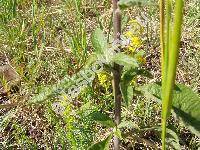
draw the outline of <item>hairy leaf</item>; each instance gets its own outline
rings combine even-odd
[[[172,129],[174,128],[170,126],[170,128],[167,128],[166,142],[168,149],[178,150],[182,149],[180,147],[178,134],[177,134],[176,130]],[[159,134],[160,135],[162,131],[162,130],[161,126],[155,126],[153,127],[140,129],[144,131],[149,131],[153,130],[158,132]]]
[[[109,150],[109,144],[112,137],[112,134],[110,134],[106,139],[95,144],[88,148],[88,150]]]
[[[151,73],[144,69],[132,68],[124,72],[122,76],[122,80],[120,84],[120,86],[122,93],[123,98],[127,107],[129,106],[131,101],[133,97],[133,88],[134,87],[130,86],[130,83],[136,75],[141,75],[149,77],[152,77]]]
[[[105,51],[107,51],[107,41],[104,34],[103,35],[103,31],[100,29],[98,28],[93,32],[92,37],[92,44],[95,50],[95,52],[102,54],[104,54]]]
[[[107,115],[100,112],[93,112],[91,115],[93,120],[97,121],[97,122],[102,124],[103,125],[107,127],[114,127],[115,125],[115,124],[111,118]]]
[[[166,143],[167,145],[175,150],[180,150],[181,148],[179,142],[179,138],[176,132],[168,128],[167,129],[167,136]]]
[[[115,53],[115,52],[112,48],[108,48],[107,40],[102,30],[98,28],[93,32],[92,37],[92,44],[94,48],[95,52],[97,55],[98,59],[104,62],[109,63],[111,59]]]
[[[113,57],[112,61],[116,63],[125,67],[126,68],[133,68],[138,67],[138,64],[136,59],[132,57],[122,53],[118,53]]]
[[[141,75],[146,77],[151,78],[153,77],[151,73],[145,69],[132,68],[128,70],[123,73],[122,78],[123,81],[129,82],[137,75]]]
[[[133,87],[129,85],[128,87],[123,81],[120,85],[121,90],[124,101],[125,101],[126,107],[130,106],[130,103],[133,97]]]
[[[92,54],[91,54],[88,58],[84,67],[87,68],[89,68],[92,64],[98,60],[98,54],[94,53]]]
[[[56,84],[49,86],[43,87],[41,91],[37,94],[34,95],[28,102],[28,104],[31,104],[42,103],[54,96],[56,95],[57,96],[64,92],[65,93],[69,96],[70,100],[71,99],[75,98],[71,96],[77,96],[73,94],[75,91],[78,95],[79,94],[81,90],[86,89],[84,88],[88,85],[89,87],[95,77],[93,71],[91,71],[91,68],[86,68],[88,67],[84,68],[79,72],[71,77],[67,75],[67,76]],[[73,90],[71,91],[68,90],[71,88],[73,88]],[[73,91],[73,93],[72,92]]]
[[[188,127],[191,131],[192,132],[198,136],[200,135],[200,97],[195,93],[188,87],[184,85],[180,84],[178,84],[175,86],[175,90],[173,92],[173,100],[172,107],[174,111],[174,115],[181,119],[186,127]],[[149,95],[156,97],[156,99],[161,99],[161,85],[159,84],[154,83],[142,87],[141,90],[148,94]]]

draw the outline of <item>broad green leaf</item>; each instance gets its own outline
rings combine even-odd
[[[132,68],[128,70],[123,72],[122,77],[122,81],[128,83],[130,83],[137,74],[137,68]]]
[[[114,127],[115,125],[115,124],[111,118],[107,115],[99,112],[93,112],[91,115],[93,120],[98,122],[99,123],[100,123],[105,126],[108,127]]]
[[[168,147],[169,145],[169,147],[174,149],[175,150],[180,150],[181,148],[179,142],[179,138],[176,132],[168,128],[167,129],[167,136],[166,143]]]
[[[160,104],[161,104],[161,84],[159,83],[151,83],[146,85],[145,85],[141,87],[140,88],[142,92],[143,92],[145,97],[149,99],[153,99]]]
[[[133,88],[134,87],[130,86],[130,83],[133,78],[136,74],[135,71],[133,74],[130,70],[134,70],[136,69],[131,69],[127,71],[126,70],[122,76],[122,80],[120,84],[120,88],[122,93],[122,96],[125,102],[126,107],[130,106],[130,103],[133,97]]]
[[[112,134],[110,134],[106,139],[95,144],[89,147],[88,150],[109,150],[109,144],[112,137]]]
[[[167,128],[167,135],[166,142],[168,149],[179,150],[181,149],[179,142],[179,138],[176,132],[175,130],[174,132],[174,128],[172,131],[171,127],[169,128]],[[161,126],[153,126],[155,127],[145,128],[141,129],[140,132],[141,130],[146,131],[148,131],[153,130],[158,132],[160,136],[162,131],[162,130]]]
[[[120,0],[118,3],[118,4],[121,9],[125,9],[132,6],[137,6],[135,5],[139,6],[138,5],[140,6],[145,5],[149,5],[150,3],[150,1],[148,0]]]
[[[122,80],[126,82],[130,82],[136,75],[141,75],[146,77],[151,78],[153,77],[151,73],[147,70],[145,69],[132,68],[124,72],[122,76]]]
[[[76,90],[78,94],[82,91],[81,90],[85,89],[88,86],[83,86],[83,82],[85,83],[84,85],[88,85],[89,87],[95,77],[94,73],[91,68],[83,68],[83,69],[76,74],[75,74],[71,77],[67,75],[67,76],[56,84],[49,86],[43,87],[39,93],[34,95],[27,103],[29,105],[38,103],[42,103],[54,96],[56,95],[57,96],[64,92],[66,92],[67,95],[70,95],[69,90],[72,87],[74,87],[74,91]]]
[[[92,37],[92,44],[94,48],[95,52],[97,54],[98,60],[99,58],[102,62],[103,59],[103,62],[109,63],[111,59],[115,53],[115,52],[112,48],[108,48],[107,40],[102,30],[98,28],[93,32]]]
[[[180,89],[177,89],[174,95],[173,109],[175,113],[178,117],[180,117],[187,127],[195,133],[200,137],[200,97],[189,88],[183,85],[179,84],[178,87]]]
[[[125,101],[126,107],[130,106],[131,101],[133,97],[133,87],[130,85],[126,85],[123,81],[120,85],[121,90],[124,101]]]
[[[98,60],[98,55],[96,53],[92,53],[94,54],[91,54],[88,58],[84,67],[85,68],[89,68],[92,64]]]
[[[107,45],[107,41],[105,35],[104,35],[102,30],[98,28],[93,32],[92,37],[92,44],[95,50],[95,52],[99,53],[100,54],[104,54],[105,52],[105,50],[106,52],[108,48]]]
[[[191,131],[192,132],[198,136],[200,135],[200,97],[195,93],[188,87],[184,85],[180,84],[178,84],[175,86],[175,90],[173,92],[173,100],[172,107],[174,111],[173,115],[174,115],[181,119],[185,126],[189,128]],[[150,84],[143,87],[140,89],[149,95],[155,96],[157,100],[161,98],[161,86],[162,85],[153,83],[154,84]]]
[[[133,68],[138,67],[138,64],[136,59],[132,57],[122,53],[117,53],[112,59],[112,61],[116,63],[125,67],[126,68]]]
[[[127,107],[129,106],[131,101],[133,97],[133,88],[130,84],[130,83],[136,75],[141,75],[149,77],[152,77],[151,73],[144,69],[132,68],[124,72],[122,76],[122,80],[120,84],[120,86],[123,98]]]
[[[44,87],[40,93],[36,95],[33,96],[28,102],[29,105],[38,103],[42,103],[46,100],[47,100],[49,96],[53,93],[53,88],[52,88],[49,86],[45,87]]]

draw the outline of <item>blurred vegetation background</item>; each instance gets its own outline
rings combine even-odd
[[[2,56],[1,61],[5,62],[5,56],[9,61],[10,65],[14,68],[20,79],[13,84],[2,84],[6,91],[1,95],[0,104],[8,104],[17,103],[18,105],[14,107],[5,108],[0,110],[0,149],[78,149],[82,150],[86,149],[93,143],[102,139],[108,131],[93,121],[89,114],[98,110],[108,113],[112,116],[113,106],[110,77],[105,75],[100,77],[97,76],[91,87],[87,87],[73,102],[66,99],[66,93],[59,96],[51,96],[44,103],[28,106],[25,105],[27,101],[44,89],[55,84],[66,76],[71,76],[77,73],[83,67],[87,60],[93,49],[91,45],[91,34],[96,27],[100,27],[112,41],[112,36],[111,21],[112,15],[111,0],[8,0],[0,0],[0,52]],[[186,0],[183,35],[181,42],[181,54],[179,63],[177,81],[189,85],[195,92],[200,93],[200,30],[200,0]],[[143,29],[142,33],[137,37],[143,42],[139,49],[145,52],[144,62],[143,67],[152,73],[154,79],[150,80],[143,77],[136,78],[133,84],[137,84],[141,85],[146,83],[160,80],[159,22],[157,0],[154,5],[149,7],[135,7],[123,12],[127,16],[123,18],[124,30],[124,34],[127,29],[127,22],[130,20],[137,20]],[[160,122],[160,106],[154,102],[146,99],[142,96],[134,96],[133,103],[128,111],[124,106],[122,116],[135,122],[139,128],[154,126],[158,126]],[[196,149],[200,148],[200,140],[192,134],[178,122],[175,118],[171,118],[171,126],[181,138],[180,143],[183,149]],[[141,131],[138,136],[143,139],[149,140],[159,146],[161,143],[158,132],[152,131]],[[59,102],[64,98],[62,105],[66,107],[63,114],[55,113],[52,107],[53,102]],[[135,143],[135,149],[147,149],[144,144],[139,143]],[[129,145],[130,141],[126,141],[122,145],[124,149],[132,149]],[[109,84],[105,86],[101,84],[105,82]],[[2,77],[0,83],[4,83]]]

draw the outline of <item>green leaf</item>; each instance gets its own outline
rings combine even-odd
[[[181,149],[179,142],[179,138],[176,131],[173,129],[174,127],[172,129],[172,126],[169,127],[171,128],[167,128],[166,142],[168,149],[179,150]],[[153,127],[140,129],[144,131],[148,131],[152,130],[157,131],[160,136],[162,131],[162,130],[161,126],[155,126]]]
[[[97,122],[102,124],[103,125],[107,127],[115,127],[115,124],[111,118],[107,115],[100,112],[93,112],[91,115],[93,120],[97,121]]]
[[[137,75],[137,69],[136,68],[132,68],[126,71],[124,71],[124,73],[122,75],[122,81],[128,83],[130,83],[133,78]]]
[[[129,106],[131,101],[133,97],[133,88],[134,87],[130,86],[130,83],[136,75],[141,75],[149,77],[152,77],[151,73],[144,69],[132,68],[124,72],[122,76],[122,80],[120,84],[120,86],[123,98],[127,107]]]
[[[140,5],[139,6],[145,5],[149,5],[150,3],[150,1],[148,0],[120,0],[118,3],[118,4],[121,9],[125,9],[129,7],[135,6],[138,5],[136,6]]]
[[[108,47],[107,46],[107,41],[105,35],[104,35],[102,30],[98,28],[93,32],[92,37],[92,44],[95,50],[95,52],[96,52],[100,54],[104,54]]]
[[[120,84],[120,88],[122,93],[122,96],[125,102],[126,107],[128,107],[129,106],[131,101],[133,97],[133,88],[134,87],[130,86],[130,83],[134,76],[136,75],[135,68],[133,69],[131,69],[127,71],[126,70],[122,76],[122,80]],[[132,71],[130,70],[134,70],[134,74]]]
[[[114,128],[113,131],[114,135],[120,139],[120,140],[124,139],[122,137],[122,134],[119,128]]]
[[[142,92],[143,92],[145,97],[149,99],[153,99],[160,104],[161,104],[161,84],[159,83],[151,83],[146,85],[145,85],[141,87],[140,88]]]
[[[122,76],[122,80],[126,82],[130,82],[136,75],[141,75],[149,78],[153,78],[153,76],[149,71],[145,69],[132,68],[124,72]]]
[[[48,87],[44,87],[40,93],[36,95],[33,96],[28,102],[29,105],[33,104],[42,103],[46,100],[47,100],[49,96],[53,93],[53,88],[51,88],[55,86],[49,87],[51,86],[46,86]]]
[[[124,99],[126,106],[126,107],[130,106],[130,103],[133,97],[133,87],[129,85],[127,86],[123,81],[120,85],[121,90],[123,99]]]
[[[116,63],[125,67],[126,68],[134,68],[139,66],[136,59],[132,57],[122,53],[117,53],[112,59],[112,61]]]
[[[71,87],[75,87],[74,90],[75,91],[79,94],[81,91],[82,90],[86,88],[86,86],[82,86],[82,82],[85,82],[85,85],[91,86],[89,85],[91,84],[93,79],[95,78],[94,73],[91,69],[86,67],[87,68],[83,68],[77,73],[70,77],[71,76],[66,75],[65,78],[60,81],[56,84],[52,85],[49,85],[45,87],[43,87],[39,93],[34,95],[33,96],[27,103],[29,105],[40,103],[42,103],[51,98],[59,95],[63,93],[64,91],[67,95],[71,94],[69,92],[69,90]],[[71,98],[70,96],[69,98]]]
[[[137,71],[137,75],[143,75],[141,76],[147,77],[151,79],[153,78],[153,74],[152,76],[151,72],[147,71],[149,70],[143,69],[137,69],[136,73]]]
[[[191,132],[192,132],[198,136],[200,135],[200,97],[195,93],[188,87],[184,85],[180,84],[178,84],[175,86],[175,90],[173,92],[173,100],[172,107],[174,111],[174,113],[172,114],[181,119],[185,126],[189,128]],[[141,90],[149,94],[147,95],[151,95],[157,99],[157,100],[161,98],[161,85],[159,84],[154,83],[142,87]]]
[[[134,58],[143,57],[145,57],[145,51],[143,50],[141,50],[137,52],[134,56]]]
[[[181,148],[180,144],[179,143],[179,138],[176,132],[168,128],[167,129],[167,135],[166,144],[171,148],[175,150],[180,150]]]
[[[200,97],[189,88],[183,85],[179,84],[178,87],[180,89],[175,91],[174,96],[173,109],[177,116],[182,119],[186,126],[200,137]]]
[[[101,60],[102,62],[102,58],[104,62],[109,63],[111,59],[115,53],[115,52],[112,48],[108,48],[107,40],[102,30],[98,28],[93,32],[92,37],[92,44],[94,48],[97,58]]]
[[[92,53],[88,58],[84,67],[85,68],[89,68],[92,64],[98,60],[98,54],[94,53]]]
[[[106,139],[95,144],[89,147],[88,150],[109,150],[109,144],[112,137],[112,134],[110,134]]]

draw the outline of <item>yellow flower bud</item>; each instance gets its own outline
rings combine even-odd
[[[100,85],[104,87],[107,87],[107,80],[108,78],[106,74],[104,73],[100,73],[98,74],[97,74]]]

